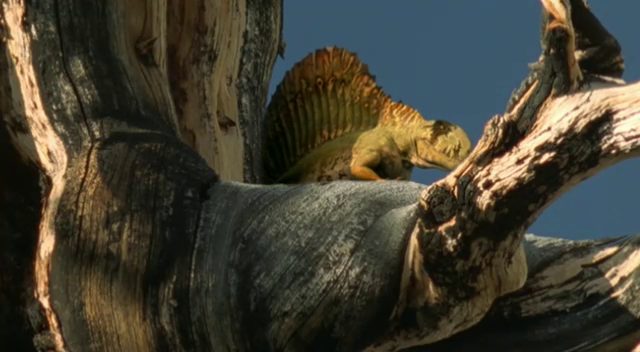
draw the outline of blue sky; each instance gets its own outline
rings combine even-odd
[[[503,112],[508,98],[528,72],[527,63],[535,61],[540,53],[539,40],[540,3],[536,0],[518,1],[424,1],[352,0],[348,1],[326,0],[322,1],[284,0],[284,38],[287,44],[285,59],[277,59],[271,85],[270,95],[289,67],[315,49],[330,45],[344,47],[355,52],[368,65],[378,82],[392,98],[412,105],[428,119],[446,119],[462,126],[476,144],[489,117]],[[631,159],[616,165],[583,182],[554,202],[527,231],[538,235],[579,239],[596,238],[639,233],[640,159]],[[628,82],[640,81],[640,39],[634,38],[640,31],[637,15],[640,11],[640,1],[620,1],[590,0],[592,10],[609,31],[615,35],[622,45],[626,68],[623,78]],[[445,176],[442,171],[416,169],[413,174],[413,181],[428,184]]]

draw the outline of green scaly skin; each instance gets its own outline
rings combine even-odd
[[[409,180],[414,165],[424,168],[436,168],[444,170],[453,170],[464,158],[451,158],[446,154],[438,151],[447,148],[462,148],[460,155],[468,155],[470,148],[470,143],[463,130],[446,122],[438,121],[445,129],[450,127],[456,130],[439,138],[435,136],[436,147],[431,143],[434,127],[433,121],[423,121],[407,128],[387,127],[378,127],[367,131],[348,134],[325,143],[305,156],[277,181],[283,183],[299,183],[345,179],[363,179],[367,180],[390,179]],[[352,169],[358,170],[360,168],[360,178],[353,176]],[[466,141],[466,144],[460,145],[459,141]],[[367,172],[371,172],[371,176],[367,177]]]
[[[297,63],[286,75],[278,87],[267,110],[265,122],[265,176],[267,183],[300,183],[349,179],[359,180],[410,179],[413,166],[451,170],[469,155],[472,143],[462,128],[448,122],[439,120],[426,120],[415,110],[404,104],[392,101],[375,82],[365,65],[361,63],[355,55],[343,49],[329,47],[318,50]]]

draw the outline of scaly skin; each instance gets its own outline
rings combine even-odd
[[[353,54],[343,49],[328,47],[311,54],[298,63],[287,73],[274,94],[268,107],[265,122],[264,170],[267,183],[301,183],[344,179],[367,180],[397,179],[409,180],[413,166],[452,170],[470,154],[471,143],[467,135],[460,127],[445,121],[426,120],[415,110],[400,102],[394,102],[379,87],[365,65]]]

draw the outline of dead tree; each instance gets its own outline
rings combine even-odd
[[[339,182],[291,187],[260,185],[260,124],[273,63],[281,45],[282,1],[102,1],[68,0],[30,2],[6,0],[2,4],[2,20],[0,176],[0,319],[2,345],[19,350],[120,351],[385,350],[417,346],[433,351],[450,350],[561,351],[630,350],[639,338],[640,238],[632,237],[593,241],[574,241],[524,236],[525,231],[546,206],[577,183],[618,162],[638,155],[640,148],[640,83],[623,84],[594,75],[619,76],[621,69],[616,43],[579,0],[566,1],[544,0],[543,55],[505,114],[491,119],[472,155],[444,179],[428,187],[408,182]]]

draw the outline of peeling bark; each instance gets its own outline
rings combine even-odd
[[[450,175],[428,187],[409,182],[340,182],[294,186],[248,184],[260,180],[260,124],[272,67],[281,44],[282,1],[234,1],[164,2],[59,0],[55,2],[27,2],[12,0],[2,3],[2,56],[0,60],[0,156],[10,173],[0,173],[0,264],[13,270],[0,272],[0,337],[24,350],[117,351],[387,350],[429,344],[429,350],[601,351],[630,349],[638,338],[640,245],[637,238],[575,242],[523,236],[524,232],[546,206],[577,183],[620,161],[637,156],[640,149],[640,83],[585,87],[585,91],[550,99],[532,114],[526,104],[514,104],[507,114],[493,118],[472,155]]]

